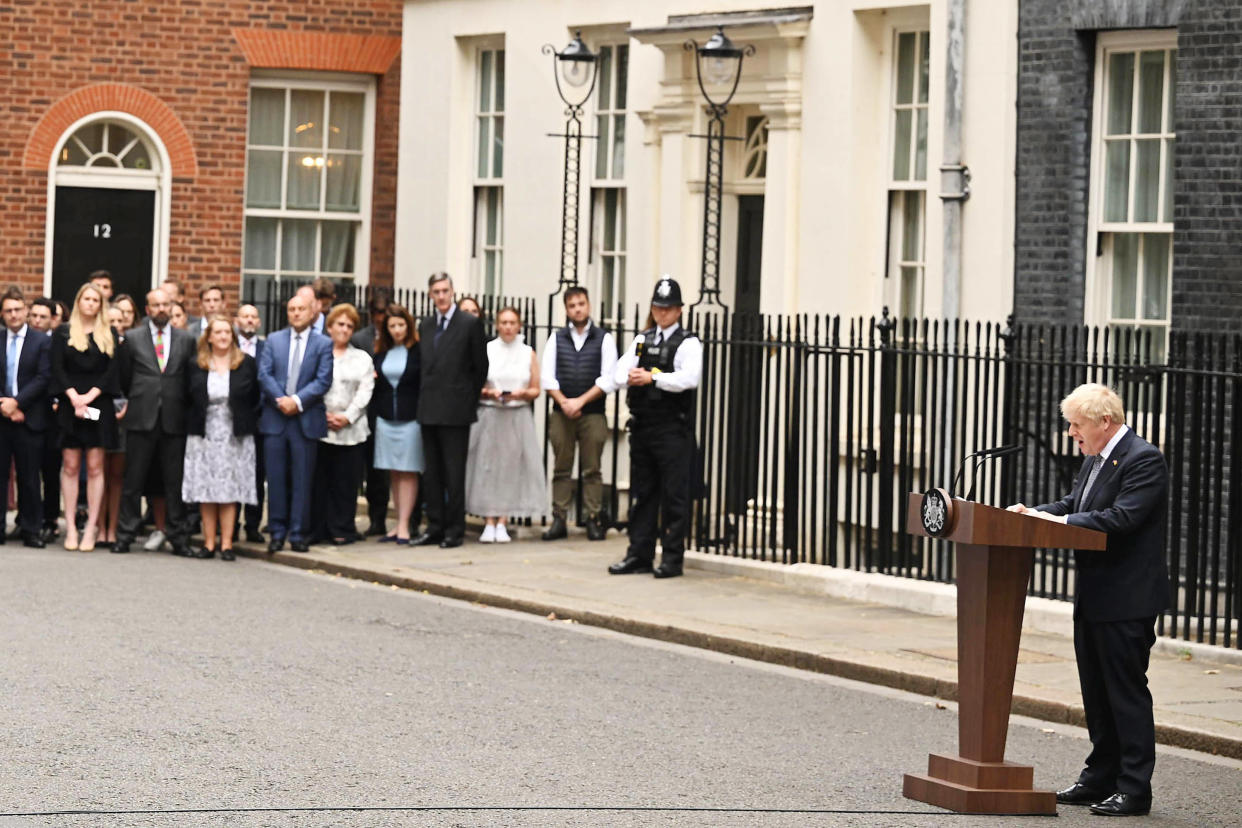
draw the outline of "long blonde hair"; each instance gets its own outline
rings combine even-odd
[[[209,318],[206,329],[198,337],[197,352],[197,365],[205,371],[211,371],[211,364],[212,348],[210,342],[211,332],[217,322],[224,322],[232,333],[229,364],[230,370],[234,370],[242,364],[245,355],[239,346],[237,334],[232,324],[225,316],[217,314]]]
[[[108,303],[101,290],[88,281],[80,287],[73,302],[70,314],[68,344],[76,350],[83,352],[88,350],[89,344],[80,309],[80,301],[84,293],[88,290],[95,292],[100,300],[100,307],[91,336],[100,351],[110,357],[114,355],[115,341],[108,319]]]

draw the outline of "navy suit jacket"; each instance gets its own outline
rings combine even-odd
[[[308,334],[295,394],[302,402],[302,411],[295,416],[304,438],[316,440],[327,435],[326,409],[322,400],[331,385],[333,368],[332,343],[330,338],[308,330]],[[289,419],[278,408],[275,400],[284,396],[290,355],[291,329],[285,328],[268,336],[264,348],[258,352],[258,376],[262,399],[262,408],[259,421],[259,433],[266,435],[277,435],[283,432]]]
[[[46,430],[50,417],[50,402],[47,392],[49,378],[51,374],[51,338],[28,325],[17,366],[18,393],[16,397],[18,407],[25,416],[25,425],[33,431],[40,432]],[[9,380],[7,374],[7,360],[4,356],[9,334],[7,328],[0,327],[3,332],[0,348],[0,397],[9,396]]]
[[[1169,476],[1164,458],[1156,447],[1130,430],[1122,437],[1104,463],[1084,503],[1079,500],[1094,459],[1087,456],[1070,493],[1064,498],[1035,508],[1056,515],[1067,515],[1068,524],[1105,532],[1108,536],[1106,550],[1075,550],[1075,618],[1092,623],[1153,618],[1169,606],[1170,592],[1165,555]]]

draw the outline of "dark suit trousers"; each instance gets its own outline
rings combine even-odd
[[[1150,652],[1155,640],[1155,618],[1093,623],[1075,620],[1075,648],[1084,707],[1092,749],[1078,782],[1093,788],[1143,796],[1151,796],[1151,779],[1155,762],[1155,746],[1153,704],[1146,678]]]
[[[62,463],[62,451],[59,431],[54,414],[47,429],[44,433],[42,465],[43,491],[43,526],[55,528],[61,512],[61,503],[60,479]]]
[[[424,506],[428,521],[427,533],[453,539],[465,537],[465,482],[470,426],[423,425],[422,430],[425,458],[425,470],[423,474]]]
[[[265,498],[265,461],[263,435],[255,434],[254,437],[256,453],[256,488],[257,499],[254,505],[245,505],[243,511],[245,527],[247,531],[258,532],[262,523],[263,506]]]
[[[311,496],[314,471],[319,441],[305,438],[298,423],[294,418],[287,418],[281,434],[264,434],[265,468],[268,486],[268,524],[272,540],[281,541],[305,542],[309,539],[311,526]]]
[[[365,444],[343,446],[320,441],[318,448],[313,495],[312,538],[317,541],[333,538],[352,538],[357,534],[356,521],[358,494],[363,480]]]
[[[184,434],[177,435],[165,433],[157,421],[155,429],[148,431],[130,431],[126,432],[125,468],[117,534],[117,540],[131,544],[140,531],[142,522],[141,499],[146,492],[149,473],[152,466],[157,464],[162,478],[163,488],[162,493],[166,499],[167,519],[166,536],[174,548],[188,543],[188,525],[186,508],[181,496],[186,438]]]
[[[636,426],[630,436],[631,468],[631,498],[628,555],[653,563],[657,536],[661,539],[662,563],[675,567],[683,566],[685,539],[689,530],[690,481],[691,462],[695,449],[693,435],[680,422],[648,426]]]
[[[9,419],[0,417],[0,464],[3,470],[3,486],[0,490],[7,496],[10,468],[16,467],[18,506],[17,527],[22,534],[37,535],[41,529],[43,512],[40,482],[40,470],[43,458],[43,433],[33,431],[23,424],[14,424]],[[0,523],[0,541],[4,526]]]
[[[375,417],[369,415],[370,433],[364,446],[366,475],[365,492],[368,505],[368,515],[371,524],[378,527],[385,527],[390,494],[390,475],[388,470],[374,468]]]

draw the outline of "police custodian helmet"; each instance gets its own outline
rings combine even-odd
[[[661,277],[656,286],[653,293],[651,304],[657,307],[671,307],[683,305],[681,289],[677,281],[666,274]]]

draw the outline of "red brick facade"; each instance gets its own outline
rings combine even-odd
[[[88,4],[34,0],[10,6],[0,14],[0,51],[9,56],[0,69],[0,165],[0,254],[5,280],[37,294],[43,292],[48,201],[48,171],[55,145],[71,124],[97,111],[122,111],[142,120],[158,134],[170,156],[172,172],[168,275],[182,281],[196,300],[199,285],[216,282],[227,285],[233,301],[240,282],[249,79],[253,68],[361,72],[377,76],[370,268],[371,283],[391,283],[393,270],[402,0],[320,0],[314,3],[235,0],[164,0],[155,4],[118,0],[97,0]]]

